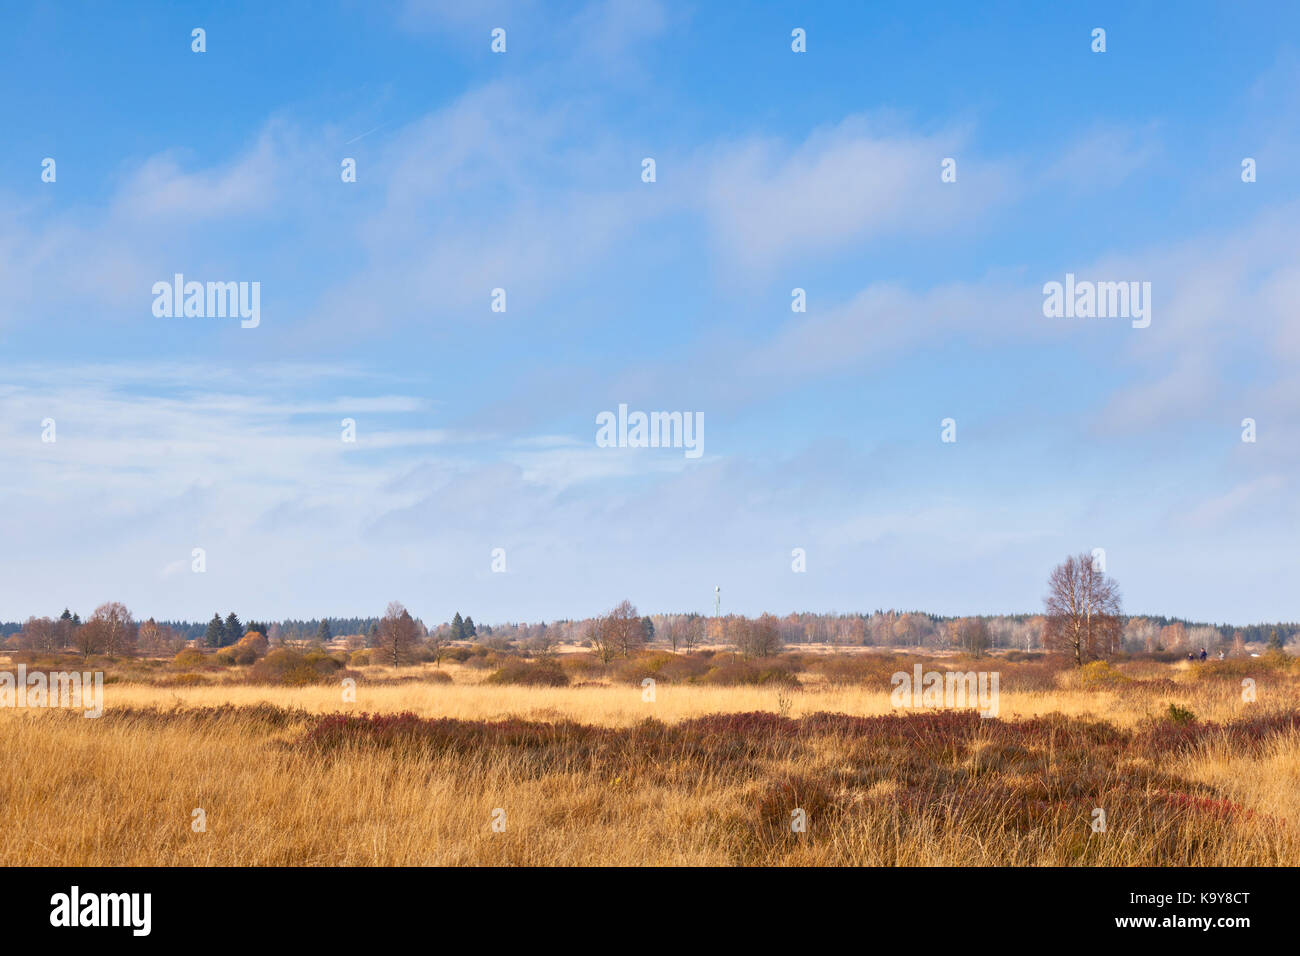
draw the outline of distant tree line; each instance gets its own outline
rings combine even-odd
[[[366,634],[378,621],[379,617],[353,618],[293,619],[258,622],[268,629],[264,634],[269,638],[272,626],[277,627],[284,640],[292,642],[310,641],[321,636],[323,624],[331,635]],[[186,640],[196,640],[207,644],[207,638],[212,622],[173,621],[169,620],[158,623],[169,627]],[[14,628],[15,632],[22,629],[20,625]]]
[[[450,644],[468,642],[545,654],[560,644],[586,645],[605,661],[632,655],[649,645],[689,652],[707,644],[732,647],[746,656],[765,657],[789,645],[870,646],[937,650],[958,649],[977,655],[991,649],[1057,650],[1079,663],[1124,652],[1243,652],[1247,644],[1282,648],[1300,635],[1300,623],[1213,625],[1157,615],[1123,615],[1116,583],[1094,567],[1087,553],[1071,557],[1052,571],[1043,613],[953,617],[914,610],[878,609],[870,613],[713,616],[694,612],[643,615],[626,599],[606,613],[591,618],[481,625],[457,609],[450,621],[428,626],[395,601],[382,616],[242,621],[237,611],[217,612],[207,622],[136,620],[116,601],[98,606],[86,621],[66,607],[60,616],[0,624],[0,642],[9,647],[88,654],[172,653],[190,643],[211,649],[230,648],[251,633],[261,635],[271,647],[341,642],[351,651],[370,649],[375,660],[406,661],[417,644],[437,662]]]

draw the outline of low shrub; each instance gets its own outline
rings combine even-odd
[[[787,774],[766,782],[758,791],[754,799],[755,822],[760,834],[769,839],[796,839],[800,835],[810,840],[816,833],[833,831],[832,823],[840,814],[842,808],[836,793],[836,783],[828,777],[818,777],[806,774]]]
[[[831,654],[819,657],[811,663],[810,670],[824,677],[827,682],[836,685],[873,686],[886,689],[890,687],[893,674],[900,671],[911,672],[913,660],[890,655],[872,654],[851,655],[847,654]]]
[[[663,651],[652,651],[632,658],[619,660],[612,663],[610,669],[611,675],[615,681],[639,686],[644,679],[651,678],[658,682],[673,683],[686,683],[702,677],[710,670],[710,662],[695,655],[679,655]]]
[[[62,655],[53,653],[23,650],[17,650],[10,655],[11,661],[15,664],[21,663],[30,670],[39,669],[59,670],[68,669],[77,669],[84,662],[80,655]]]
[[[574,679],[589,680],[603,676],[605,672],[605,667],[596,655],[588,652],[563,654],[557,658],[563,671]]]
[[[206,656],[199,650],[195,648],[185,648],[176,654],[172,662],[177,668],[191,669],[195,667],[203,666],[207,661]]]
[[[485,648],[483,654],[475,653],[464,662],[467,667],[478,669],[498,669],[507,663],[519,659],[508,654],[504,654]]]
[[[672,683],[681,683],[694,682],[703,676],[712,666],[710,661],[697,655],[672,655],[669,660],[663,662],[658,671],[658,679],[662,679]]]
[[[1185,654],[1181,654],[1173,651],[1158,650],[1141,655],[1143,659],[1149,660],[1159,663],[1171,663],[1185,659]]]
[[[1130,683],[1131,679],[1105,661],[1098,660],[1086,663],[1077,670],[1077,680],[1080,687],[1086,690],[1114,688]]]
[[[230,648],[234,659],[234,663],[241,665],[250,665],[268,652],[268,641],[260,632],[250,631]]]
[[[1220,679],[1238,681],[1245,677],[1257,677],[1263,674],[1286,672],[1291,668],[1295,659],[1283,653],[1273,652],[1263,654],[1257,658],[1245,657],[1229,658],[1222,660],[1208,660],[1189,669],[1190,676],[1197,680],[1209,680]]]
[[[516,659],[508,662],[487,678],[485,682],[494,684],[533,686],[567,686],[570,682],[568,677],[555,659],[545,658],[532,662]]]
[[[162,682],[163,686],[187,687],[204,685],[210,683],[209,679],[202,675],[190,672],[177,675],[166,681]]]
[[[791,687],[801,686],[797,676],[785,665],[775,660],[758,661],[747,659],[738,659],[715,664],[699,679],[700,683],[719,686],[768,685]]]
[[[330,682],[339,678],[345,665],[337,657],[313,651],[305,653],[293,648],[277,648],[253,665],[248,674],[249,682],[275,684],[289,686],[300,686]]]
[[[1050,691],[1057,689],[1057,676],[1068,667],[1062,659],[1045,659],[1040,655],[1026,658],[1021,662],[1013,662],[1012,666],[1001,668],[1001,685],[1003,690],[1023,692]]]

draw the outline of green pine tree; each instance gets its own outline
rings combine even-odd
[[[328,644],[332,639],[332,634],[328,621],[322,618],[317,634],[317,640],[322,644]]]
[[[466,638],[464,621],[457,610],[451,623],[451,636],[453,640],[462,640]]]
[[[224,646],[232,645],[242,638],[244,632],[242,623],[237,615],[232,610],[227,617],[224,626]]]
[[[210,647],[217,647],[221,646],[224,635],[224,627],[219,613],[214,613],[214,616],[207,626],[204,638],[204,644]]]
[[[473,621],[472,617],[467,616],[464,620],[463,632],[466,639],[471,639],[477,635],[477,628]]]

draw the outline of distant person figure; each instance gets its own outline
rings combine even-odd
[[[1225,659],[1225,652],[1221,649],[1217,658],[1221,661]]]
[[[1206,661],[1207,657],[1207,650],[1203,647],[1200,652],[1200,658],[1201,662]]]
[[[1194,662],[1195,656],[1193,652],[1188,652],[1187,658],[1190,662]]]

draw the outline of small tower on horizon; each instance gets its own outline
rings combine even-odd
[[[720,604],[720,586],[715,586],[715,619],[719,618]]]

